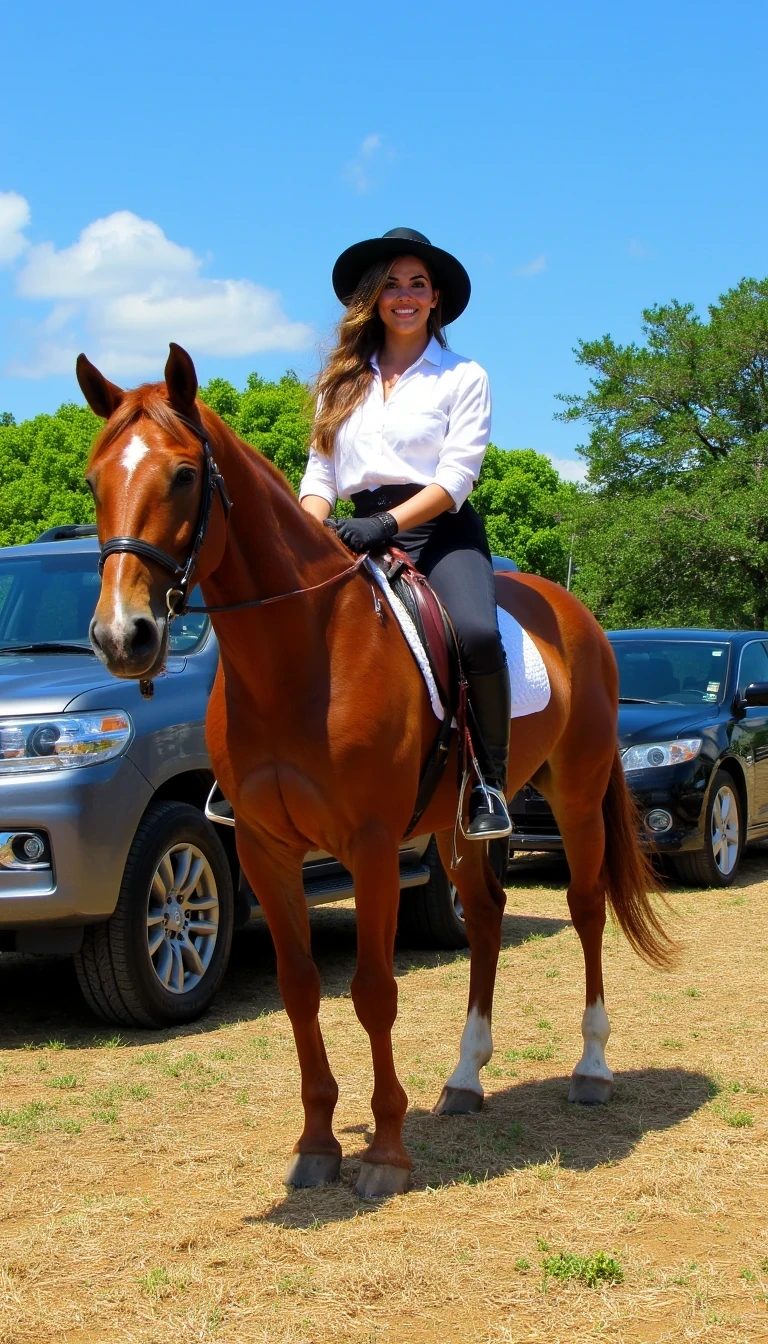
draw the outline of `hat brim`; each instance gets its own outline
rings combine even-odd
[[[337,297],[345,306],[349,303],[361,279],[368,269],[378,261],[412,254],[423,259],[428,265],[436,286],[440,291],[442,303],[442,317],[445,325],[455,321],[466,308],[470,298],[471,286],[468,274],[459,261],[449,253],[432,245],[401,238],[383,238],[379,237],[354,244],[343,252],[336,261],[332,274],[332,284]]]

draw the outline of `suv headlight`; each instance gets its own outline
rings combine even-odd
[[[694,738],[644,744],[630,747],[622,754],[622,765],[625,772],[675,765],[692,760],[698,755],[702,745],[702,738]]]
[[[106,711],[0,719],[0,774],[12,772],[48,772],[85,766],[113,759],[125,750],[131,738],[133,729],[131,719],[125,711]]]

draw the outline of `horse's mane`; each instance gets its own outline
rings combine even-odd
[[[125,393],[122,401],[105,425],[93,446],[92,458],[106,449],[135,422],[143,416],[147,417],[177,442],[188,443],[190,432],[179,419],[168,398],[166,384],[162,383],[144,384]],[[242,440],[211,408],[198,400],[196,405],[204,425],[212,441],[225,437],[233,444],[248,450],[249,459],[259,468],[265,471],[274,484],[286,491],[297,502],[290,485],[283,474],[256,448]]]

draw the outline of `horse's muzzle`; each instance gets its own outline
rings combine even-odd
[[[100,621],[97,612],[91,623],[89,633],[91,643],[95,653],[113,675],[124,678],[144,678],[152,675],[161,668],[165,660],[167,637],[167,625],[164,620],[160,626],[151,614],[123,612],[118,619],[107,622]]]

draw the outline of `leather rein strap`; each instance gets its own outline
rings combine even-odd
[[[176,411],[177,418],[202,442],[204,458],[204,479],[196,530],[192,547],[186,561],[180,565],[167,552],[139,538],[124,536],[110,538],[101,548],[98,574],[103,575],[105,560],[113,554],[132,554],[155,564],[170,574],[174,583],[167,591],[166,600],[169,620],[186,612],[212,614],[270,605],[297,596],[313,592],[340,581],[358,570],[367,558],[367,552],[360,555],[355,562],[340,573],[308,587],[269,597],[211,606],[188,605],[187,600],[190,582],[205,538],[215,495],[219,494],[226,520],[229,516],[232,505],[222,476],[212,454],[208,437],[203,428]]]

